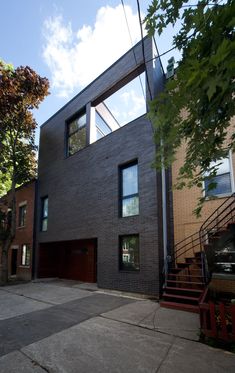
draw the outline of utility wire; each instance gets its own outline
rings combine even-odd
[[[141,17],[140,11],[140,7],[139,0],[137,0],[137,4],[138,12],[139,22],[141,34],[141,38],[142,50],[144,62],[146,70],[146,79],[147,85],[149,92],[151,102],[153,98],[152,96],[152,93],[150,87],[150,85],[148,77],[148,71],[146,62],[145,53],[144,43],[143,36],[143,31]]]
[[[135,52],[130,30],[127,17],[125,9],[124,2],[123,0],[121,0],[121,1],[123,8],[125,19],[128,31],[129,37],[131,42],[132,48],[133,53],[136,65],[137,67],[138,65],[138,64]],[[142,81],[140,76],[139,74],[139,79],[143,95],[145,102],[146,102],[145,92],[144,90]]]
[[[156,56],[146,61],[146,63],[147,63],[162,57],[163,56],[176,49],[179,49],[177,48],[179,47],[175,46],[171,48],[160,54],[159,54]],[[199,28],[186,38],[188,40],[192,38],[195,34],[197,32],[202,30],[204,28],[202,27],[200,28]],[[215,6],[220,4],[223,0],[221,0],[217,2],[218,3],[213,5]],[[208,21],[211,15],[211,12],[208,16],[206,21]],[[212,6],[213,4],[206,4]],[[195,6],[197,5],[193,5],[191,6]],[[185,6],[180,7],[182,8]]]

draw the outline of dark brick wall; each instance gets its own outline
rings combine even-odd
[[[135,63],[132,50],[95,81],[84,91],[53,117],[41,128],[39,166],[39,198],[48,195],[49,203],[48,232],[38,232],[38,243],[56,242],[70,240],[97,238],[97,276],[98,286],[106,288],[157,295],[159,294],[159,252],[163,247],[159,245],[161,234],[158,228],[158,188],[157,173],[151,166],[154,159],[155,150],[151,125],[147,119],[143,116],[80,151],[69,158],[65,158],[65,150],[64,136],[66,119],[77,111],[85,104],[91,102],[116,81],[122,77],[134,67]],[[140,215],[133,217],[120,218],[118,208],[118,167],[122,164],[138,158],[139,179]],[[126,234],[139,234],[140,242],[140,271],[135,273],[119,272],[119,236]],[[145,49],[148,57],[152,58],[151,42],[144,40],[147,44]],[[137,60],[141,60],[141,44],[136,51]],[[38,214],[38,228],[40,218]]]
[[[50,242],[94,238],[98,238],[98,285],[102,287],[155,294],[158,294],[159,273],[158,268],[158,211],[156,177],[156,172],[151,166],[155,149],[153,143],[151,125],[142,117],[118,130],[68,158],[63,160],[63,147],[61,151],[61,162],[52,166],[49,157],[46,163],[39,166],[44,171],[39,173],[39,196],[49,195],[49,205],[48,231],[38,233],[39,242]],[[118,166],[134,159],[138,159],[139,179],[140,215],[133,217],[119,218],[118,211]],[[118,266],[118,243],[119,235],[129,234],[137,232],[140,236],[140,263],[141,269],[139,273],[120,273]],[[49,145],[53,148],[53,142]]]

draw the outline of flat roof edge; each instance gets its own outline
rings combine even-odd
[[[80,91],[64,105],[46,120],[40,127],[40,129],[44,127],[49,121],[61,112],[72,102],[77,98],[89,87],[96,81],[101,77],[114,66],[117,64],[129,53],[140,44],[142,43],[142,38],[138,43],[137,43],[131,48],[126,52],[111,65],[104,71],[99,75],[90,83]],[[146,40],[147,38],[151,39],[153,43],[155,42],[154,38],[147,35],[143,38],[143,40]],[[139,65],[136,65],[135,68],[138,68]]]

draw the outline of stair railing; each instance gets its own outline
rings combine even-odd
[[[227,227],[227,226],[230,222],[234,221],[235,215],[235,193],[234,193],[224,201],[205,221],[202,225],[199,231],[202,242],[203,242],[203,237],[207,234],[208,237],[210,233],[212,234],[217,232],[217,231]]]
[[[205,245],[208,244],[210,235],[214,235],[220,230],[226,227],[230,222],[234,221],[235,217],[235,192],[223,202],[205,221],[202,225],[199,231],[187,237],[181,241],[177,243],[174,247],[173,256],[173,260],[176,266],[177,261],[180,258],[184,259],[186,253],[191,252],[193,255],[197,252],[203,252],[205,249]],[[206,259],[203,254],[202,261]]]

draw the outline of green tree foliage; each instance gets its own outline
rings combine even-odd
[[[48,93],[49,83],[46,78],[42,78],[28,66],[14,69],[12,65],[7,64],[0,60],[0,186],[0,191],[4,191],[9,187],[7,197],[1,199],[1,210],[0,233],[2,253],[2,282],[8,281],[8,253],[11,243],[15,237],[16,221],[16,209],[15,196],[16,186],[24,183],[35,177],[36,167],[36,162],[35,155],[36,147],[34,143],[34,138],[36,126],[36,122],[32,114],[32,109],[38,108],[40,103]]]
[[[10,176],[9,173],[2,174],[0,171],[0,181],[1,179],[0,186],[0,197],[6,194],[7,192],[10,188],[11,184],[10,180]]]
[[[186,143],[186,156],[184,165],[180,168],[176,187],[179,188],[196,186],[201,188],[207,171],[212,179],[216,172],[216,168],[210,166],[211,162],[222,159],[227,156],[229,149],[234,150],[235,133],[227,139],[227,131],[235,112],[234,100],[235,42],[234,28],[235,24],[235,1],[231,0],[220,2],[216,0],[202,0],[191,6],[189,1],[173,0],[153,0],[148,9],[148,13],[145,20],[148,33],[153,34],[156,30],[159,36],[168,24],[175,25],[178,19],[181,23],[181,27],[178,33],[173,37],[173,46],[182,52],[182,58],[178,65],[174,79],[168,79],[164,93],[151,103],[150,116],[155,126],[155,136],[158,147],[156,158],[156,165],[159,169],[163,162],[165,167],[169,167],[175,159],[176,152],[182,143]],[[199,215],[204,201],[202,196],[195,211]]]

